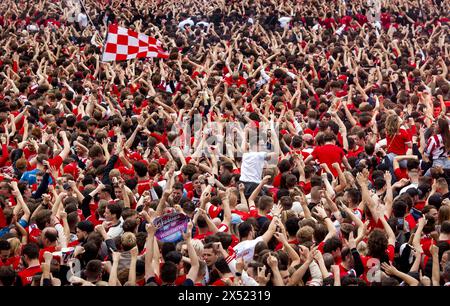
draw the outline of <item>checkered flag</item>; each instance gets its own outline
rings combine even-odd
[[[108,26],[108,35],[102,57],[102,62],[115,61],[122,61],[137,58],[153,57],[164,58],[168,58],[168,55],[161,46],[161,42],[154,38],[119,26],[116,24]]]

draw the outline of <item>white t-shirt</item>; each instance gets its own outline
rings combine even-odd
[[[290,17],[282,17],[278,19],[279,22],[282,28],[283,26],[283,28],[287,27],[292,18]]]
[[[263,238],[260,236],[253,240],[248,240],[238,243],[234,248],[235,253],[237,258],[241,258],[242,257],[245,263],[247,263],[253,259],[254,251],[255,247],[258,242],[263,241]]]
[[[88,23],[88,20],[87,15],[86,15],[83,13],[79,13],[77,17],[77,20],[81,27],[87,27]]]
[[[196,26],[204,25],[202,26],[207,27],[209,26],[209,23],[204,21],[201,21],[197,23]]]
[[[123,225],[124,221],[122,217],[119,220],[119,224],[115,226],[109,228],[107,232],[107,235],[109,239],[113,239],[116,237],[120,236],[123,232]]]
[[[178,26],[179,28],[183,29],[186,24],[187,26],[187,24],[191,26],[191,27],[194,26],[195,22],[194,24],[194,21],[189,18],[185,20],[180,22]]]
[[[247,182],[260,183],[264,165],[265,159],[267,155],[267,152],[248,152],[244,153],[242,158],[241,175],[240,180],[243,182]]]
[[[416,183],[412,183],[406,186],[401,189],[399,195],[400,195],[406,192],[408,189],[413,188],[418,188],[418,184]]]

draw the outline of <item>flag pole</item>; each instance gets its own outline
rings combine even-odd
[[[95,30],[96,31],[100,34],[92,20],[89,15],[88,11],[87,11],[83,0],[79,0],[79,2],[81,5],[86,14],[87,18],[88,16],[89,21],[94,28]],[[104,45],[104,43],[103,39],[100,35],[99,36],[101,40],[103,45]]]
[[[102,86],[103,88],[102,79],[101,81],[102,64],[104,63],[102,59],[103,58],[103,54],[105,49],[109,31],[108,30],[109,24],[109,20],[107,20],[106,27],[106,33],[104,37],[104,41],[102,42],[101,57],[99,67],[99,79],[100,83]]]

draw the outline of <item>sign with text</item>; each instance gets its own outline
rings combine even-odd
[[[154,235],[161,241],[166,242],[177,242],[183,239],[182,234],[186,231],[189,220],[187,216],[181,213],[170,213],[172,214],[167,214],[155,219],[153,222],[158,229]]]

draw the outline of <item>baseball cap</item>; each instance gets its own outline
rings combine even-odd
[[[231,224],[239,224],[243,222],[242,218],[237,214],[233,213],[232,216]]]

